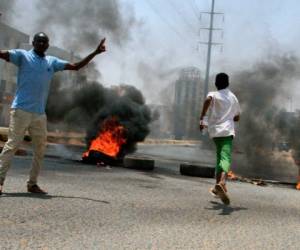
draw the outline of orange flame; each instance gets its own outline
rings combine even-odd
[[[92,140],[88,151],[84,153],[83,152],[83,157],[88,157],[91,150],[100,152],[111,157],[116,157],[120,150],[122,145],[127,142],[126,141],[125,136],[126,129],[121,125],[119,123],[115,117],[113,117],[106,120],[105,120],[99,133],[96,139]]]
[[[298,182],[296,186],[296,189],[299,190],[300,190],[300,170],[299,168]]]
[[[228,179],[233,180],[237,180],[238,178],[234,173],[233,171],[229,171],[228,174]]]

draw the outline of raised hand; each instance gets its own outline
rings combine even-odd
[[[106,47],[105,44],[106,38],[102,39],[96,50],[97,55],[98,54],[102,53],[106,51]]]

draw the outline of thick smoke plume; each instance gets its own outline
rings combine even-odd
[[[36,29],[45,31],[45,32],[50,34],[50,37],[54,37],[58,35],[62,38],[64,44],[74,50],[79,51],[89,50],[97,44],[102,37],[109,36],[110,41],[120,46],[125,43],[130,39],[131,29],[138,23],[134,15],[129,8],[123,11],[124,5],[121,5],[119,0],[89,0],[85,1],[77,0],[66,0],[62,1],[38,1],[36,6],[39,13]]]
[[[87,147],[89,147],[91,140],[96,138],[104,121],[108,118],[117,117],[117,121],[126,128],[126,144],[122,146],[122,150],[121,154],[126,154],[134,151],[137,142],[143,141],[149,132],[149,124],[151,121],[151,114],[150,110],[146,105],[143,96],[139,90],[132,86],[126,85],[117,86],[109,88],[105,88],[97,82],[87,84],[78,90],[68,89],[52,88],[47,105],[47,113],[49,122],[54,123],[62,123],[69,126],[73,130],[85,130],[87,135],[86,137]],[[52,85],[55,86],[55,81]]]
[[[248,165],[253,172],[260,173],[268,173],[276,171],[280,172],[287,163],[286,159],[276,157],[272,150],[279,143],[285,141],[290,142],[295,157],[299,151],[299,144],[298,140],[300,133],[296,127],[300,122],[300,117],[294,115],[292,119],[290,114],[284,110],[279,108],[278,102],[286,102],[286,97],[290,95],[294,87],[295,79],[299,79],[300,75],[300,64],[298,58],[291,56],[273,56],[268,60],[256,64],[249,70],[235,73],[232,77],[231,82],[238,84],[232,86],[232,88],[237,95],[240,101],[242,109],[242,118],[239,127],[237,141],[237,147],[246,153],[244,154],[248,161]]]

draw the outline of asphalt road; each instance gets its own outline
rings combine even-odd
[[[259,160],[254,164],[247,161],[245,153],[233,153],[233,160],[231,168],[236,174],[251,178],[260,178],[285,182],[294,183],[297,181],[298,172],[298,168],[292,161],[287,159],[292,155],[289,153],[280,152],[282,153],[277,153],[277,157],[270,157],[267,166],[262,165]],[[188,144],[184,145],[168,144],[139,144],[135,155],[146,156],[158,160],[168,161],[170,160],[174,162],[179,166],[180,163],[185,163],[198,164],[208,166],[215,166],[215,153],[213,144],[213,150],[210,150],[200,144]],[[54,144],[50,144],[47,150],[48,154],[53,155],[59,155],[64,158],[81,159],[81,155],[84,150],[82,147],[77,147],[67,148],[62,145]]]
[[[6,182],[4,193],[0,198],[0,249],[192,249],[299,249],[300,229],[300,193],[292,188],[281,186],[273,186],[261,187],[245,183],[229,182],[228,187],[232,202],[232,206],[225,206],[209,195],[208,190],[213,184],[213,180],[181,176],[172,167],[175,163],[171,161],[161,163],[165,168],[158,167],[154,172],[147,173],[115,167],[110,169],[86,165],[69,160],[46,158],[44,170],[40,178],[40,185],[48,190],[49,194],[45,196],[34,195],[26,193],[26,182],[29,169],[30,157],[16,157]]]

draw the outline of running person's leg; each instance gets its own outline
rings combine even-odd
[[[234,137],[230,136],[229,137],[225,137],[215,138],[214,139],[217,149],[217,153],[219,154],[217,158],[216,175],[217,184],[215,188],[216,192],[220,197],[225,204],[229,204],[230,202],[228,195],[225,193],[227,192],[226,183],[227,175],[230,169],[231,164],[232,144],[233,138]]]
[[[218,142],[221,140],[218,138],[213,138],[214,144],[215,142],[216,150],[216,161],[215,174],[216,184],[220,183],[222,170],[220,167],[221,155],[221,149],[222,144]],[[215,187],[214,188],[210,188],[209,192],[215,197],[217,197],[218,196]]]
[[[223,184],[227,183],[226,182],[226,178],[231,166],[232,158],[232,146],[233,138],[234,137],[231,136],[227,137],[213,138],[216,144],[217,150],[217,164],[216,168],[218,179],[217,177],[218,183],[220,182]]]

